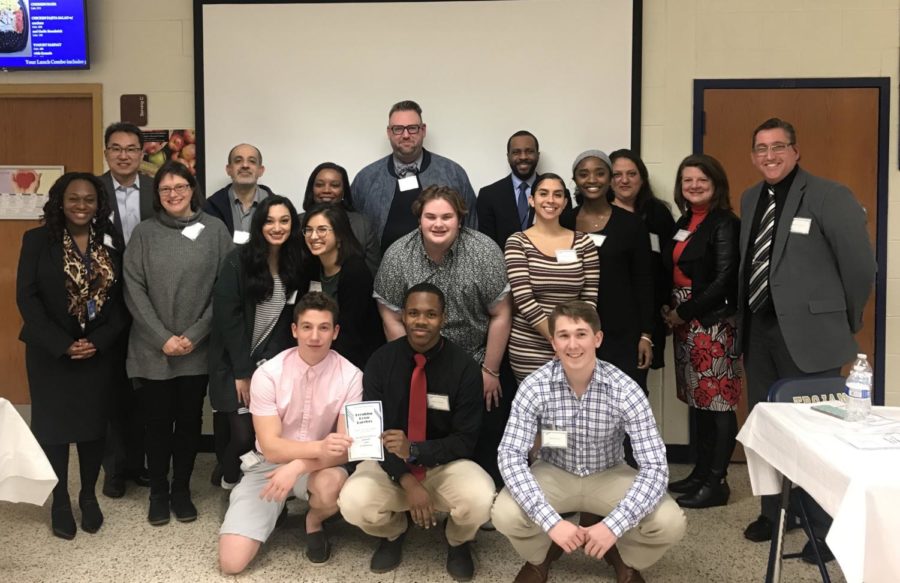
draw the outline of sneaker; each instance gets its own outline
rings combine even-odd
[[[331,545],[324,529],[319,531],[311,533],[307,533],[307,542],[305,554],[311,563],[316,564],[324,564],[329,560],[331,553]]]
[[[223,476],[221,479],[220,484],[221,488],[225,490],[229,491],[234,489],[238,483],[238,482],[233,483],[227,482]]]
[[[403,532],[399,537],[392,541],[385,538],[380,539],[379,545],[371,559],[370,566],[372,572],[380,574],[390,572],[400,565],[402,561],[402,546],[407,532]]]
[[[446,570],[455,581],[471,581],[474,575],[474,566],[468,541],[458,546],[449,546],[447,555]]]

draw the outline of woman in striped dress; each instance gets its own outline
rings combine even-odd
[[[560,225],[559,218],[565,206],[567,193],[562,178],[555,174],[547,173],[537,177],[528,203],[535,209],[535,223],[530,229],[512,235],[506,242],[505,253],[508,275],[516,310],[508,346],[511,365],[518,382],[551,359],[554,353],[550,341],[548,317],[553,308],[561,302],[580,299],[596,306],[599,275],[599,261],[595,244],[588,235],[570,230]]]

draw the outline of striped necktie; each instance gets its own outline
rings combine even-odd
[[[775,191],[771,185],[768,189],[768,203],[760,224],[753,248],[751,267],[752,269],[749,284],[749,305],[751,312],[755,313],[762,307],[769,298],[769,291],[768,284],[771,254],[775,222]]]
[[[528,218],[529,212],[526,192],[528,187],[527,182],[521,182],[518,188],[517,205],[521,229],[525,231],[528,227]]]

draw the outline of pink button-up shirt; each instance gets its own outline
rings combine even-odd
[[[360,401],[362,396],[362,372],[346,359],[333,350],[320,362],[314,366],[308,365],[300,356],[297,348],[290,348],[270,359],[255,371],[251,381],[250,413],[254,415],[280,417],[282,425],[281,438],[297,441],[313,441],[322,439],[336,430],[337,422],[345,404]],[[258,440],[255,447],[261,451]]]

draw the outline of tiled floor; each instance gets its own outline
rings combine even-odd
[[[175,521],[164,527],[151,527],[146,521],[146,491],[132,486],[123,500],[99,499],[107,521],[95,536],[80,531],[72,542],[51,536],[48,506],[44,508],[0,502],[0,583],[60,582],[98,582],[214,581],[231,579],[218,574],[216,559],[217,530],[227,505],[227,493],[213,488],[208,481],[213,461],[212,454],[200,454],[195,472],[194,497],[201,517],[194,523],[182,524]],[[323,566],[312,566],[302,554],[304,539],[301,502],[289,502],[290,515],[284,526],[277,530],[245,574],[233,579],[241,581],[280,582],[452,582],[445,571],[446,545],[439,531],[413,531],[407,538],[402,565],[394,572],[377,576],[367,569],[375,541],[341,520],[330,529],[334,550],[331,562]],[[732,502],[724,508],[688,511],[688,532],[684,540],[643,574],[648,582],[682,583],[727,582],[760,582],[764,576],[768,545],[750,543],[741,536],[742,530],[757,514],[758,502],[752,498],[745,466],[734,465],[729,480],[732,490]],[[522,563],[503,536],[495,532],[480,532],[474,546],[477,582],[511,582]],[[558,583],[615,582],[612,569],[578,551],[554,564],[549,581]],[[785,561],[783,581],[787,583],[819,582],[818,570],[798,560]],[[799,530],[788,534],[787,550],[799,549],[804,541]],[[834,583],[845,581],[838,566],[833,561],[828,567]],[[690,468],[673,465],[672,477],[682,477]],[[77,500],[77,486],[74,480],[70,491]]]

